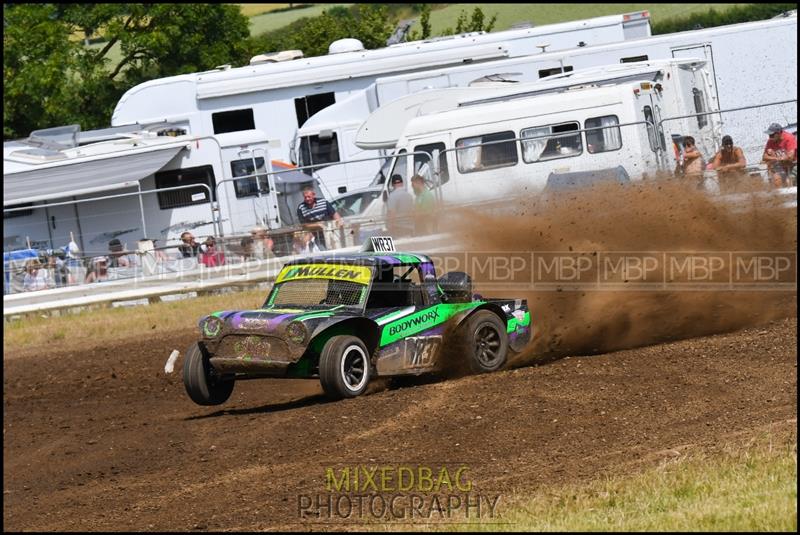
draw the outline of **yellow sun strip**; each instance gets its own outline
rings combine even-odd
[[[305,264],[299,265],[285,266],[279,274],[276,280],[276,284],[287,281],[306,279],[327,279],[348,281],[366,285],[370,282],[372,275],[370,267],[336,264]]]

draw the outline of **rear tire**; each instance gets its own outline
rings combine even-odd
[[[229,399],[233,390],[235,382],[233,379],[223,380],[213,369],[206,354],[200,347],[198,343],[194,343],[187,349],[183,372],[183,379],[185,388],[188,395],[196,404],[205,406],[220,405]]]
[[[324,346],[319,363],[319,374],[322,387],[326,394],[333,399],[352,398],[360,395],[366,390],[370,380],[370,359],[365,345],[358,337],[341,335],[332,337]]]
[[[508,354],[508,343],[505,325],[501,319],[494,313],[488,310],[479,310],[468,319],[466,325],[466,339],[467,346],[466,350],[469,366],[473,373],[484,373],[497,371],[505,365]]]

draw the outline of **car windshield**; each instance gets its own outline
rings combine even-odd
[[[315,307],[342,306],[363,308],[369,283],[372,277],[371,267],[330,264],[306,264],[306,265],[285,266],[278,276],[267,303],[272,306],[313,308]]]

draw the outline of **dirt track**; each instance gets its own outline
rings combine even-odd
[[[579,481],[603,474],[625,474],[656,463],[684,447],[711,447],[737,435],[757,434],[772,428],[796,424],[796,317],[743,331],[587,357],[569,357],[529,367],[394,390],[382,390],[354,400],[326,403],[315,381],[251,381],[238,384],[231,399],[222,409],[196,407],[186,396],[178,373],[165,377],[162,367],[172,347],[183,349],[195,338],[191,330],[168,337],[123,340],[116,345],[82,352],[58,352],[49,347],[4,358],[4,525],[7,530],[323,529],[327,526],[298,523],[297,494],[322,492],[323,468],[332,464],[466,463],[476,486],[488,491],[530,493],[552,483]]]

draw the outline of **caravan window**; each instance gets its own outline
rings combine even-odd
[[[298,127],[300,127],[313,115],[319,111],[335,103],[335,94],[332,92],[316,94],[294,99],[295,104]]]
[[[207,184],[211,190],[212,200],[216,200],[215,195],[215,188],[216,184],[212,166],[208,165],[198,167],[160,172],[155,174],[156,189],[160,189],[198,184]],[[197,187],[161,192],[157,194],[159,208],[163,210],[193,205],[209,203],[208,190],[204,187]]]
[[[619,150],[622,146],[620,128],[613,125],[619,125],[619,118],[615,115],[606,116],[586,119],[584,126],[586,133],[587,149],[589,153],[598,153]],[[588,130],[593,128],[603,128],[596,130]]]
[[[444,143],[433,143],[431,144],[419,145],[414,148],[414,152],[424,152],[433,156],[434,151],[439,150],[439,155],[438,160],[440,176],[440,185],[449,181],[449,175]],[[419,154],[414,156],[414,173],[422,175],[428,182],[435,183],[435,178],[433,175],[433,167],[425,155]]]
[[[458,170],[462,173],[469,173],[491,168],[503,167],[517,165],[518,157],[514,140],[516,136],[513,131],[505,131],[486,135],[460,139],[456,141],[456,155]],[[507,142],[497,143],[503,140],[511,140]]]
[[[543,78],[549,76],[566,72],[571,72],[574,70],[572,66],[564,66],[563,68],[561,67],[551,68],[539,70],[538,73],[539,78]]]
[[[695,113],[700,114],[706,112],[704,96],[703,92],[696,88],[692,88],[695,111]],[[708,115],[697,115],[698,128],[704,128],[708,123]]]
[[[340,160],[338,145],[338,138],[336,133],[332,131],[331,135],[321,139],[319,135],[307,136],[301,138],[300,142],[299,159],[298,163],[300,166],[315,165],[323,166],[341,161]],[[305,170],[308,175],[313,170]]]
[[[525,163],[532,163],[540,161],[577,156],[582,153],[582,146],[579,123],[575,122],[527,128],[522,130],[520,134],[520,138],[538,138],[528,141],[520,141]],[[573,131],[577,132],[575,134],[557,135],[549,137],[541,137]]]
[[[252,109],[244,109],[231,111],[214,113],[212,115],[212,121],[214,133],[217,134],[255,129],[254,118]]]
[[[265,167],[265,161],[263,157],[255,158],[255,170],[252,158],[232,161],[231,166],[232,177],[246,177],[239,180],[233,181],[236,197],[239,198],[257,196],[259,192],[259,185],[261,194],[268,194],[270,190]]]

